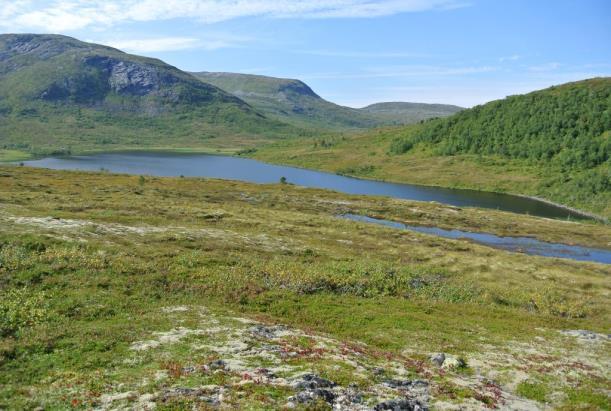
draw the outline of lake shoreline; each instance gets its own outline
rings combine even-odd
[[[256,157],[248,156],[247,158],[253,159],[265,163],[270,164],[281,165],[306,170],[313,170],[352,178],[360,180],[398,184],[423,187],[428,187],[470,191],[481,193],[488,193],[514,196],[536,201],[565,210],[572,213],[580,215],[585,220],[592,220],[606,225],[609,224],[609,219],[605,217],[588,211],[575,208],[540,197],[506,191],[483,190],[461,186],[450,186],[435,184],[424,184],[412,182],[408,182],[391,179],[382,179],[335,172],[320,168],[310,168],[283,162],[271,162],[268,160],[262,160]],[[534,216],[534,217],[547,218],[547,217]]]
[[[379,179],[336,173],[322,169],[309,168],[278,162],[262,161],[250,155],[241,155],[235,150],[220,151],[202,150],[187,148],[174,148],[160,147],[158,148],[125,148],[114,150],[87,150],[67,155],[45,156],[35,156],[25,162],[38,161],[48,158],[65,158],[92,155],[115,154],[144,154],[149,153],[174,155],[207,155],[220,157],[237,158],[250,160],[265,164],[327,174],[331,176],[338,176],[366,182],[388,183],[407,187],[427,189],[438,189],[465,193],[501,195],[512,196],[537,202],[565,211],[569,214],[565,217],[555,217],[535,214],[531,214],[527,211],[504,210],[506,211],[521,214],[529,214],[536,217],[560,220],[568,220],[572,219],[590,221],[607,225],[609,220],[602,216],[586,211],[574,208],[539,197],[509,192],[502,192],[476,189],[472,188],[457,187],[429,184],[409,183],[391,180]],[[453,205],[461,207],[472,207],[486,209],[502,209],[477,205]],[[414,201],[435,201],[431,200],[403,198]],[[398,199],[402,198],[389,194],[380,194],[390,196]],[[452,205],[453,204],[437,201],[439,203]]]

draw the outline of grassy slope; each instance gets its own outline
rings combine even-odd
[[[574,223],[390,199],[362,197],[282,185],[260,185],[200,179],[167,179],[7,167],[0,169],[0,267],[1,289],[0,310],[12,302],[21,322],[0,340],[0,406],[31,407],[42,404],[52,407],[99,405],[105,394],[127,391],[151,393],[171,387],[227,384],[229,404],[257,407],[280,406],[290,393],[274,387],[271,391],[251,390],[233,374],[183,374],[180,367],[216,358],[200,346],[211,338],[193,336],[183,342],[134,357],[130,344],[179,327],[198,327],[198,316],[171,317],[159,308],[178,305],[205,306],[213,313],[236,309],[244,315],[327,333],[350,344],[355,340],[366,342],[378,357],[415,364],[432,352],[443,351],[464,356],[474,367],[461,372],[490,375],[507,390],[569,409],[586,404],[595,408],[605,405],[608,382],[603,365],[609,358],[608,343],[584,345],[556,332],[562,329],[588,329],[609,333],[609,266],[512,254],[468,243],[339,220],[337,213],[352,212],[424,224],[439,220],[449,226],[503,232],[537,233],[542,238],[572,238],[581,243],[609,242],[608,226]],[[413,377],[435,380],[434,399],[456,403],[469,400],[482,407],[494,400],[487,391],[454,386],[455,373],[440,373],[418,366]],[[304,356],[309,366],[324,368],[323,359]],[[6,298],[6,294],[25,287],[26,296]],[[183,407],[198,401],[193,397],[185,397]],[[156,381],[159,370],[171,376]],[[334,379],[342,379],[337,370],[329,370]],[[348,367],[346,383],[355,378]],[[570,376],[577,372],[579,384]]]
[[[279,120],[302,127],[338,130],[365,128],[382,125],[408,124],[433,117],[444,117],[462,109],[455,106],[422,104],[416,103],[382,103],[369,106],[362,109],[356,109],[337,105],[321,98],[304,83],[298,80],[278,78],[264,76],[233,73],[219,73],[202,72],[193,74],[203,81],[214,85],[241,98],[263,113]]]
[[[389,123],[397,125],[402,124],[408,124],[435,117],[446,117],[465,109],[456,105],[436,104],[415,103],[407,102],[384,102],[382,103],[377,103],[361,108],[364,111],[375,114],[382,119],[387,118]]]
[[[477,145],[487,143],[473,143],[472,150],[459,150],[450,155],[444,155],[443,150],[460,142],[463,125],[482,121],[489,127],[494,124],[504,106],[503,101],[487,104],[474,112],[466,110],[450,118],[407,127],[377,130],[357,136],[311,139],[275,144],[260,149],[254,156],[262,160],[319,169],[369,178],[411,183],[480,189],[535,196],[573,207],[593,212],[608,218],[611,214],[611,192],[608,187],[610,171],[609,160],[597,163],[580,158],[586,149],[600,146],[600,154],[609,140],[609,130],[592,137],[585,133],[591,113],[583,113],[576,124],[566,123],[564,127],[553,122],[543,122],[543,128],[558,127],[559,131],[550,134],[561,136],[574,135],[572,144],[549,159],[523,158],[495,153],[478,153]],[[537,112],[537,98],[555,104],[573,104],[563,100],[575,90],[582,95],[591,85],[596,90],[608,91],[609,79],[575,83],[527,96],[536,102],[524,109]],[[531,135],[520,145],[516,139],[520,135],[518,126],[512,140],[508,138],[506,144],[514,143],[518,147],[539,143]],[[541,138],[541,142],[552,151],[569,145]],[[440,134],[438,142],[430,142],[440,124],[451,130]],[[411,148],[404,153],[397,153],[397,146],[401,146],[409,140]],[[525,115],[519,118],[542,121],[543,113],[531,116]],[[523,101],[519,95],[511,99],[512,105],[516,98],[523,107]],[[501,117],[510,122],[514,121],[509,114]],[[585,105],[571,108],[578,111],[584,109]],[[488,121],[483,121],[487,112],[491,116]],[[592,97],[595,104],[602,102]],[[596,116],[597,123],[603,120]],[[558,95],[561,102],[555,102]],[[563,118],[554,111],[556,117]],[[595,143],[587,143],[593,138]]]
[[[0,149],[42,154],[56,152],[151,147],[232,148],[247,148],[258,142],[298,135],[304,132],[288,125],[266,118],[242,101],[159,60],[127,54],[112,48],[80,41],[64,36],[1,35],[0,43]],[[108,67],[112,64],[115,70],[133,70],[125,77],[109,73]]]
[[[120,149],[156,149],[160,148],[179,149],[190,149],[194,151],[238,151],[276,140],[311,134],[282,124],[267,121],[251,122],[230,111],[225,112],[212,108],[195,109],[153,117],[110,114],[87,108],[79,109],[64,107],[58,109],[44,105],[38,105],[38,115],[12,119],[0,122],[0,146],[12,151],[19,151],[36,155],[71,152],[76,153],[88,151],[108,151]]]

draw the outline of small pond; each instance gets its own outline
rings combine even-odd
[[[413,226],[393,221],[352,214],[345,214],[340,217],[355,221],[376,224],[394,228],[408,230],[453,239],[464,239],[495,248],[513,252],[518,252],[533,255],[552,257],[611,264],[611,251],[588,247],[565,245],[566,244],[544,242],[539,240],[527,237],[503,237],[485,233],[480,233],[457,230],[448,230],[435,227]]]

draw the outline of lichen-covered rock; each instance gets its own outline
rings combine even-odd
[[[565,335],[575,337],[581,340],[590,341],[602,341],[611,340],[611,335],[607,334],[596,333],[592,331],[586,330],[564,330],[560,332]]]
[[[462,359],[458,357],[443,353],[435,353],[430,358],[431,362],[442,368],[447,369],[454,369],[464,367],[466,366],[466,362]]]
[[[433,354],[430,358],[431,362],[439,366],[442,366],[446,358],[445,354],[443,353],[435,353],[437,354]]]
[[[327,388],[336,386],[337,384],[333,382],[320,377],[314,374],[305,374],[298,380],[294,384],[295,388],[302,389],[306,389]]]
[[[461,368],[466,366],[466,362],[462,359],[454,356],[446,356],[446,357],[442,365],[442,368],[447,369],[454,369]]]

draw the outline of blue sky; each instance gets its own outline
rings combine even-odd
[[[380,101],[411,101],[454,104],[468,106],[569,81],[611,74],[611,1],[607,0],[217,0],[52,0],[46,1],[0,0],[0,31],[5,32],[61,33],[85,40],[111,45],[133,53],[156,57],[185,70],[242,72],[303,79],[322,97],[337,103],[357,107]]]

